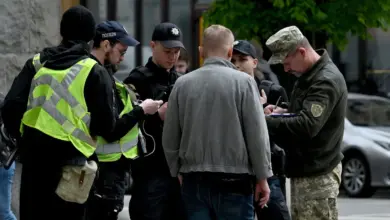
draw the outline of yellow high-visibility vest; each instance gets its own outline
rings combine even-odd
[[[84,88],[87,77],[94,66],[97,62],[90,58],[86,58],[78,62],[69,68],[64,70],[55,70],[44,67],[40,62],[40,54],[36,54],[33,59],[33,64],[37,72],[32,80],[27,109],[22,118],[21,131],[23,135],[23,126],[27,126],[38,130],[54,138],[64,141],[71,142],[74,147],[87,157],[90,157],[96,149],[96,141],[91,136],[89,131],[90,119],[90,112],[88,112],[86,102],[84,96]]]
[[[129,159],[134,159],[138,157],[138,147],[137,149],[139,129],[137,123],[128,133],[119,140],[115,142],[109,143],[101,137],[98,137],[98,142],[97,146],[96,153],[100,162],[112,162],[116,161],[120,159],[122,155]],[[120,82],[116,82],[116,86],[120,94],[121,100],[124,104],[124,108],[120,114],[120,117],[132,111],[133,109],[132,101],[128,92],[124,84]]]

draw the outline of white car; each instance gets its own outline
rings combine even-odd
[[[369,197],[373,195],[377,188],[383,188],[390,187],[390,100],[385,98],[352,93],[348,96],[347,119],[345,119],[345,128],[342,149],[344,156],[343,162],[342,185],[348,195],[352,197]]]

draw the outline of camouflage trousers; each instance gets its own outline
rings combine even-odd
[[[323,175],[314,177],[292,178],[291,181],[291,212],[292,220],[338,220],[337,197],[339,193],[339,188],[341,181],[341,176],[342,166],[340,162],[330,173]]]

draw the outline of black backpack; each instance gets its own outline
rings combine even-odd
[[[283,102],[288,102],[288,97],[285,90],[282,86],[278,85],[271,81],[267,80],[261,80],[258,84],[259,91],[264,90],[267,96],[267,103],[275,105],[280,96],[281,98],[278,105],[279,105]]]

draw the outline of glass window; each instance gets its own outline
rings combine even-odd
[[[170,13],[169,18],[170,22],[174,23],[175,24],[181,29],[182,33],[183,42],[186,48],[188,53],[191,54],[190,50],[191,48],[191,32],[192,34],[191,27],[191,0],[170,0],[170,6],[169,4],[170,9]]]
[[[212,0],[198,0],[197,3],[211,3],[214,1]]]
[[[143,64],[147,64],[148,58],[153,55],[152,54],[149,44],[151,40],[153,31],[155,26],[160,23],[161,19],[161,15],[160,0],[143,0],[143,27],[142,54]]]
[[[370,99],[366,98],[358,99],[359,98],[353,99],[349,99],[348,102],[347,113],[347,117],[353,125],[364,126],[374,127],[379,126],[381,127],[386,126],[390,126],[390,101],[385,99],[370,97]]]
[[[121,23],[125,28],[129,34],[130,35],[134,37],[135,35],[135,18],[134,14],[135,2],[137,0],[117,0],[117,21]],[[135,66],[135,48],[133,47],[129,47],[124,57],[124,59],[119,66],[119,69],[116,75],[119,79],[123,80],[130,72]]]
[[[380,29],[374,28],[376,29],[368,29],[369,33],[371,34],[373,38],[367,41],[367,47],[368,53],[367,57],[368,77],[376,83],[378,94],[390,96],[390,64],[389,60],[390,54],[390,32],[386,32]]]
[[[346,75],[345,76],[347,82],[356,82],[358,79],[359,75],[358,58],[358,37],[354,36],[351,36],[351,34],[348,34],[347,39],[348,37],[348,43],[344,50],[345,51],[342,51],[340,55],[341,57],[341,63],[343,63],[345,68],[345,73],[342,73]]]
[[[107,18],[107,0],[87,0],[86,3],[86,7],[91,10],[97,23],[99,23],[106,20]]]

